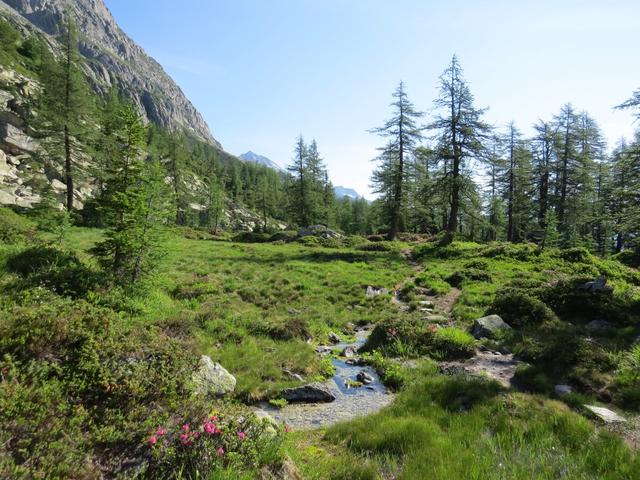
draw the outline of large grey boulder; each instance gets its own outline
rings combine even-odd
[[[563,384],[559,384],[554,386],[554,392],[557,396],[561,396],[566,395],[573,393],[573,389],[571,386]]]
[[[282,397],[290,403],[323,403],[335,401],[335,396],[325,387],[319,384],[310,384],[303,386],[285,389],[282,393]]]
[[[593,413],[597,417],[605,423],[609,424],[616,423],[621,423],[626,422],[625,418],[610,410],[606,408],[590,405],[584,405],[584,407]]]
[[[472,334],[476,339],[485,338],[494,338],[498,332],[511,330],[511,326],[506,323],[500,316],[494,314],[480,318],[475,320],[473,325]]]
[[[579,290],[584,290],[591,293],[611,293],[614,289],[609,285],[607,285],[607,281],[605,277],[598,277],[592,281],[587,282],[579,286]]]
[[[23,153],[34,153],[37,149],[37,143],[30,137],[21,130],[9,123],[0,123],[0,148],[9,153],[17,155]]]
[[[325,226],[321,225],[315,225],[299,229],[298,236],[302,237],[311,236],[316,236],[326,238],[341,238],[342,235],[332,230]]]
[[[194,384],[194,389],[196,393],[207,396],[220,396],[234,391],[236,384],[236,380],[234,376],[230,374],[227,370],[218,363],[212,361],[210,357],[203,355],[200,360],[199,368],[193,375],[192,379]]]

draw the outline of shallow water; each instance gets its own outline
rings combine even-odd
[[[277,421],[288,425],[296,429],[311,429],[329,425],[339,422],[374,413],[393,401],[393,395],[389,393],[372,367],[350,365],[339,359],[332,358],[332,362],[336,370],[334,377],[323,383],[332,393],[336,397],[335,401],[328,403],[302,403],[290,404],[281,409],[272,406],[266,403],[260,405],[258,410],[266,412]],[[335,351],[340,352],[346,347],[350,346],[358,348],[364,344],[371,330],[361,330],[356,333],[356,343],[339,343],[333,347]],[[371,384],[356,388],[351,388],[346,385],[348,380],[356,381],[357,374],[364,370],[374,379]]]

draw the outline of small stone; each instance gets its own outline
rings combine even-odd
[[[355,357],[357,353],[357,349],[355,347],[351,346],[346,346],[342,352],[342,356],[346,357],[347,358],[351,358]]]
[[[335,333],[334,332],[330,332],[328,335],[328,338],[331,343],[335,344],[340,343],[341,340],[339,336]]]
[[[357,374],[356,379],[365,385],[369,385],[369,384],[373,383],[374,379],[370,374],[363,370],[364,371],[361,371]]]
[[[331,347],[322,345],[318,346],[317,346],[315,350],[316,352],[317,353],[324,356],[329,355],[331,355],[333,351]]]
[[[594,414],[606,424],[619,423],[627,422],[625,418],[610,410],[606,408],[590,405],[585,405],[583,406]]]
[[[371,286],[367,286],[366,293],[367,298],[372,298],[380,295],[384,295],[389,293],[389,291],[385,288],[379,288]]]

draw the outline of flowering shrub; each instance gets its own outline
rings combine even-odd
[[[252,416],[246,417],[228,417],[218,414],[186,422],[176,429],[171,430],[161,426],[151,433],[147,441],[152,455],[147,474],[152,478],[207,478],[210,473],[216,470],[232,470],[237,472],[257,469],[266,464],[271,464],[280,457],[280,448],[282,441],[282,435],[291,430],[286,426],[280,428],[274,422]]]

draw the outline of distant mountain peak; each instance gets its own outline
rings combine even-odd
[[[263,165],[278,171],[285,171],[282,167],[267,157],[260,155],[250,150],[243,154],[239,155],[239,158],[243,159],[243,160],[258,164]]]
[[[348,187],[338,186],[334,187],[335,194],[337,198],[342,198],[347,197],[355,200],[356,199],[364,197],[355,190]]]

